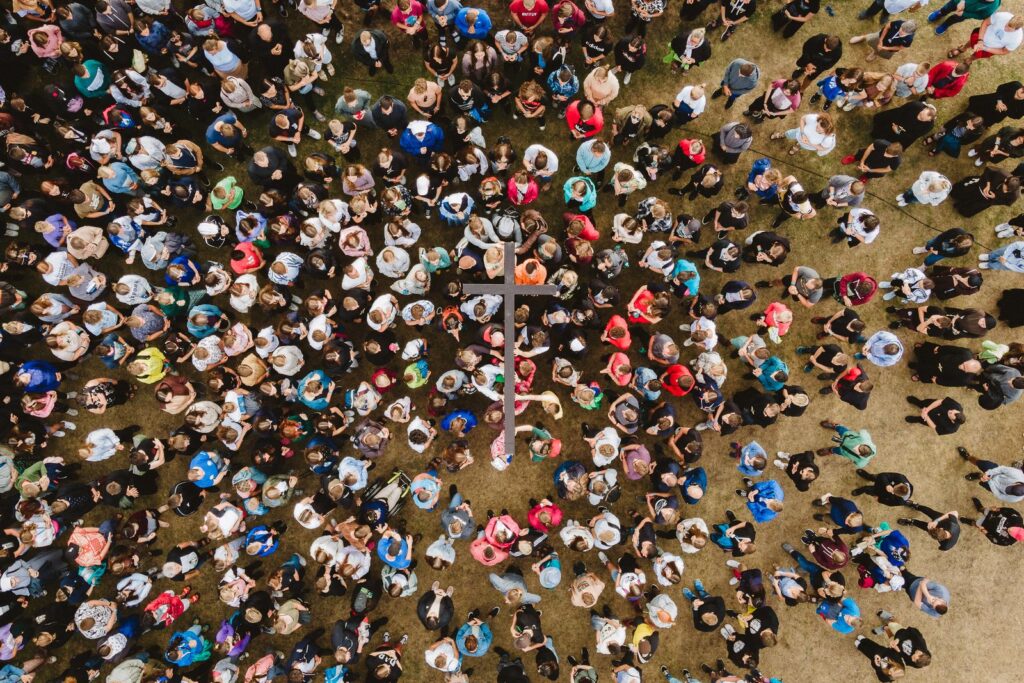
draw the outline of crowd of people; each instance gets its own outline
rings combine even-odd
[[[880,681],[895,681],[932,662],[925,633],[898,620],[914,609],[938,619],[957,606],[938,565],[910,561],[914,545],[954,550],[963,532],[1005,547],[1024,540],[1022,463],[985,461],[949,438],[947,468],[960,468],[970,509],[942,511],[877,447],[865,425],[800,420],[811,401],[842,402],[884,423],[889,416],[868,410],[876,380],[918,382],[902,427],[952,436],[967,422],[1012,410],[1024,391],[1024,344],[984,339],[995,328],[1024,326],[1024,291],[992,271],[1024,272],[1024,214],[995,225],[989,212],[1018,202],[1024,173],[1024,83],[974,89],[971,75],[1020,58],[1024,19],[999,0],[874,0],[845,20],[864,34],[838,35],[834,9],[815,0],[789,0],[770,9],[754,0],[519,0],[475,6],[459,0],[13,0],[0,25],[0,203],[5,235],[0,263],[0,376],[3,380],[0,456],[0,681],[204,682],[399,681],[411,655],[449,683],[494,676],[499,680],[779,682],[761,670],[761,654],[786,638],[781,617],[790,608],[810,610],[863,654]],[[899,272],[821,271],[787,259],[794,240],[818,239],[798,221],[827,221],[832,249],[879,248],[881,202],[945,225],[922,244],[889,241]],[[474,506],[458,472],[483,467],[494,491],[526,468],[549,468],[525,516]],[[678,670],[658,638],[671,628],[722,635],[700,671]],[[555,284],[556,296],[515,301],[515,329],[504,329],[500,294],[466,294],[465,283]],[[767,452],[753,436],[778,421],[821,432],[818,450]],[[806,517],[804,534],[783,544],[784,564],[767,565],[757,533],[782,515]],[[568,652],[572,617],[538,607],[555,590],[589,616],[593,645]],[[708,509],[709,472],[735,469],[735,509]],[[637,84],[646,69],[683,84],[672,102],[651,102]],[[410,654],[395,615],[414,613],[434,643]],[[814,486],[822,470],[849,467],[847,498]],[[695,577],[685,557],[723,552],[721,576]],[[830,158],[834,174],[822,179],[784,161],[799,154]],[[890,592],[891,610],[862,616],[858,592]],[[474,562],[489,568],[490,588],[465,587],[454,577]],[[885,306],[890,329],[869,329],[857,309]],[[504,412],[515,410],[519,457],[505,449]],[[769,71],[745,55],[791,54],[783,71]],[[787,335],[798,321],[816,329],[815,345],[797,345]],[[999,288],[997,312],[971,306],[971,296]],[[863,148],[843,148],[840,131],[871,130]],[[890,175],[902,190],[884,198],[866,189]],[[893,507],[891,520],[862,512],[858,499]],[[938,156],[959,159],[955,181],[930,164]],[[704,64],[723,50],[735,54],[719,77]],[[514,382],[515,406],[503,405],[505,383]],[[515,249],[515,272],[505,273],[505,249]],[[504,358],[506,335],[514,335],[515,359]],[[647,39],[670,25],[670,44]],[[509,627],[513,649],[494,643]]]

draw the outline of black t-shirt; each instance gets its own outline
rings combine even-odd
[[[1008,529],[1024,526],[1024,519],[1021,514],[1013,508],[1005,507],[987,513],[981,525],[990,541],[996,545],[1009,546],[1017,542],[1015,538],[1008,533]]]
[[[900,156],[890,157],[885,156],[885,150],[889,143],[888,141],[879,139],[873,142],[871,151],[867,156],[865,160],[866,166],[872,169],[881,170],[888,169],[894,172],[900,165],[902,160]]]
[[[817,359],[817,364],[836,367],[837,370],[841,370],[845,366],[837,366],[833,363],[836,356],[843,352],[842,350],[838,345],[832,344],[821,345],[821,352]]]
[[[402,671],[399,667],[400,655],[394,648],[382,646],[366,657],[366,665],[368,670],[367,681],[375,682],[394,683],[400,679]]]
[[[830,325],[831,331],[836,334],[845,338],[850,339],[855,337],[860,333],[851,331],[849,327],[855,320],[860,320],[860,316],[850,308],[846,308],[839,317],[834,320]]]
[[[820,0],[790,0],[785,6],[784,10],[793,16],[800,17],[804,17],[809,15],[818,13],[820,10]]]
[[[854,407],[859,410],[866,410],[871,393],[864,391],[858,391],[854,388],[857,382],[867,377],[861,376],[856,381],[846,380],[842,380],[837,387],[839,398],[844,402]]]
[[[930,654],[927,645],[923,636],[919,630],[911,627],[912,628],[902,628],[893,635],[896,642],[896,647],[905,664],[912,666],[916,666],[911,659],[913,653],[918,651]]]
[[[935,425],[935,430],[938,435],[952,434],[959,429],[959,424],[953,422],[947,413],[952,410],[958,410],[962,413],[962,406],[958,402],[951,398],[947,397],[936,408],[929,412],[928,417]]]
[[[756,0],[750,0],[748,3],[743,0],[720,0],[722,6],[725,10],[725,17],[730,21],[736,21],[745,17],[749,17],[753,15],[756,9]]]
[[[912,44],[914,37],[913,33],[907,35],[897,36],[904,23],[902,20],[892,21],[881,37],[881,44],[886,47],[908,47]]]
[[[723,202],[718,208],[718,222],[721,226],[738,230],[745,229],[748,225],[748,214],[743,214],[737,218],[733,213],[733,209],[735,205],[733,202]]]
[[[747,625],[747,632],[753,635],[759,635],[764,631],[770,631],[778,635],[780,623],[777,614],[771,607],[765,605],[757,608],[751,615],[751,618]]]
[[[586,55],[591,58],[600,56],[604,56],[608,54],[611,45],[609,41],[599,41],[595,39],[595,34],[597,26],[596,24],[593,29],[582,39],[582,47]]]
[[[531,632],[531,642],[536,644],[545,642],[546,638],[543,633],[541,623],[540,614],[534,606],[529,604],[521,606],[514,616],[514,625],[517,632],[522,633],[528,630]]]
[[[695,628],[699,631],[704,632],[711,632],[717,630],[721,622],[725,615],[725,604],[723,598],[719,596],[708,596],[701,599],[703,604],[693,609],[693,619]],[[701,618],[706,614],[713,614],[715,617],[715,622],[710,625]]]

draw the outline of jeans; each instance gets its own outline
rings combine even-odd
[[[823,568],[814,562],[808,559],[798,550],[794,550],[791,555],[798,565],[800,569],[809,575],[814,583],[818,582],[823,571]]]
[[[1017,272],[1014,268],[999,262],[999,258],[1013,245],[1008,245],[991,251],[986,262],[990,270],[999,270]]]
[[[940,26],[945,30],[952,26],[966,20],[962,15],[952,15],[951,13],[955,11],[958,4],[958,0],[948,0],[936,13],[938,14],[938,18],[946,17]]]
[[[945,254],[939,253],[929,253],[925,259],[924,263],[926,266],[930,266],[947,257]],[[938,247],[938,237],[930,239],[926,244],[926,247],[930,249]]]

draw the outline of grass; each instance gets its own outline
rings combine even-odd
[[[934,508],[967,510],[975,485],[966,482],[953,446],[959,443],[1005,463],[1024,446],[1016,407],[991,413],[980,410],[968,392],[912,386],[906,366],[887,369],[867,368],[876,385],[868,411],[860,414],[833,397],[817,397],[811,375],[796,378],[812,393],[813,402],[803,419],[784,419],[767,430],[747,429],[736,436],[743,442],[756,438],[769,453],[825,446],[829,436],[816,425],[823,417],[871,430],[880,451],[871,468],[906,472],[916,486],[918,500]],[[950,613],[939,623],[917,612],[905,595],[880,595],[852,587],[870,630],[874,611],[883,607],[924,632],[936,660],[930,668],[909,674],[913,681],[977,680],[1016,681],[1013,633],[1020,631],[1023,617],[1003,605],[1024,595],[1024,577],[1008,569],[1012,551],[998,549],[968,529],[955,552],[939,555],[932,541],[912,529],[913,572],[942,581],[954,593]],[[895,199],[925,168],[942,171],[955,181],[976,171],[968,159],[928,158],[920,145],[913,146],[895,177],[870,182],[867,205],[882,218],[882,234],[874,244],[853,249],[829,245],[827,235],[839,213],[824,210],[810,222],[790,221],[779,231],[792,239],[793,250],[785,267],[806,263],[826,277],[860,269],[882,278],[919,262],[910,249],[947,227],[963,225],[975,233],[984,251],[998,243],[990,228],[1012,214],[1003,206],[965,222],[949,206],[896,208]],[[822,13],[791,40],[784,42],[769,31],[770,6],[765,3],[754,20],[723,45],[714,34],[712,59],[686,75],[674,75],[660,60],[679,25],[673,7],[651,27],[647,63],[612,105],[670,103],[682,84],[704,82],[713,90],[730,59],[740,55],[761,65],[763,82],[790,74],[802,40],[816,32],[839,33],[844,39],[873,30],[875,23],[857,21],[858,5],[837,2],[835,18]],[[810,607],[788,608],[773,600],[782,622],[780,645],[763,653],[761,669],[794,683],[828,680],[871,680],[868,664],[852,647],[853,636],[839,637],[818,620]],[[869,142],[866,112],[836,113],[840,143],[829,157],[785,156],[786,144],[769,142],[769,133],[793,126],[796,118],[757,127],[754,147],[736,166],[724,167],[727,188],[717,199],[688,202],[666,195],[667,180],[652,183],[637,199],[657,193],[677,211],[701,216],[740,184],[756,156],[770,156],[777,167],[798,177],[809,190],[819,189],[839,167],[838,159]],[[455,482],[470,499],[479,520],[487,509],[506,508],[524,520],[528,499],[552,493],[551,474],[557,463],[529,463],[521,452],[510,470],[500,474],[485,463],[490,433],[482,426],[470,435],[477,464],[443,482]],[[748,562],[765,570],[791,562],[778,547],[812,524],[810,497],[827,491],[843,495],[858,484],[851,465],[843,461],[822,460],[822,477],[809,494],[799,494],[785,481],[787,508],[779,520],[758,529],[759,550]],[[338,75],[326,84],[330,103],[348,84],[403,98],[423,67],[406,39],[392,35],[396,74],[369,79],[344,46],[331,46]],[[566,569],[561,589],[543,592],[543,622],[562,659],[594,643],[586,612],[568,603],[569,566],[579,557],[556,542]],[[663,634],[658,654],[644,672],[653,680],[661,664],[698,671],[699,664],[725,655],[719,635],[694,632],[678,589],[669,590],[681,608],[680,624]],[[487,609],[501,598],[487,583],[486,570],[469,558],[466,544],[459,543],[459,562],[444,574],[421,564],[417,571],[422,589],[436,579],[455,586],[456,628],[471,608]],[[143,386],[135,401],[98,417],[81,417],[79,431],[50,449],[70,459],[88,429],[139,422],[148,436],[161,437],[180,423],[155,409],[151,393]],[[546,131],[499,113],[483,130],[490,145],[500,133],[510,136],[519,151],[537,141],[556,151],[562,161],[556,187],[569,175],[575,152],[561,121],[550,116]],[[703,462],[711,479],[710,494],[695,512],[711,523],[721,521],[726,507],[741,508],[733,493],[740,479],[727,455],[729,438],[707,437]],[[903,422],[908,392],[930,397],[952,394],[967,406],[968,421],[956,437],[943,438]],[[440,680],[423,662],[422,651],[435,638],[416,623],[414,598],[382,601],[377,611],[390,619],[388,631],[411,635],[404,660],[405,680]],[[1020,72],[1019,56],[979,61],[963,96],[938,102],[940,123],[961,110],[967,95],[989,91]],[[713,547],[687,560],[685,582],[701,577],[712,593],[730,595],[725,556]],[[968,35],[970,22],[957,25],[943,38],[934,37],[919,12],[920,33],[906,60],[935,62]],[[181,621],[197,617],[215,627],[232,612],[216,600],[217,575],[208,565],[194,585],[204,600]],[[566,401],[566,415],[560,422],[544,421],[565,443],[564,456],[589,461],[586,446],[576,438],[583,415]],[[429,459],[406,449],[400,436],[379,463],[377,474],[397,467],[416,475]],[[800,364],[792,349],[813,341],[812,313],[800,311],[781,351],[796,375]],[[725,114],[718,99],[686,131],[709,138],[727,120],[738,120],[746,99]],[[407,507],[403,515],[406,531],[424,536],[417,555],[441,532],[437,516]],[[270,570],[294,551],[306,553],[316,535],[291,522],[280,551],[263,564]],[[1016,282],[1014,274],[992,273],[970,304],[993,312],[1000,291]],[[348,598],[322,600],[310,594],[315,626],[329,627],[348,612]],[[434,376],[448,368],[455,348],[449,338],[428,330]],[[198,518],[171,518],[172,527],[160,533],[160,548],[197,536]],[[458,235],[435,220],[425,221],[420,246],[454,245]],[[560,236],[561,192],[556,188],[535,203]],[[268,649],[285,650],[309,628],[289,638],[260,636],[249,648],[255,660]],[[752,332],[752,325],[741,312],[720,318],[721,339]],[[604,194],[594,215],[603,235],[597,248],[608,246],[614,203]],[[871,332],[885,326],[884,304],[878,298],[860,311]],[[497,645],[513,651],[508,608],[493,622]],[[634,266],[617,280],[625,300],[648,278]],[[893,69],[902,62],[862,64],[863,49],[847,46],[841,65]],[[868,522],[894,521],[899,512],[863,500]],[[256,148],[265,143],[265,115],[244,116]],[[377,132],[360,130],[364,163],[386,140]],[[748,264],[735,276],[750,282],[774,276],[778,271]],[[162,470],[162,489],[183,477],[186,464],[179,459]],[[475,680],[493,680],[496,657],[489,656],[473,665]],[[749,232],[770,223],[775,207],[753,207]],[[630,607],[607,588],[603,598],[618,617],[632,617]],[[583,502],[565,504],[566,517],[586,521],[595,511]],[[623,516],[644,485],[628,483],[616,510]],[[730,361],[729,394],[748,384],[737,361]],[[695,424],[700,417],[690,401],[677,402],[682,424]],[[703,291],[716,292],[727,278],[702,270]],[[655,328],[672,333],[686,315],[682,307]],[[508,22],[504,9],[490,0],[484,3],[499,29]],[[110,374],[94,360],[87,361],[80,380]],[[583,363],[588,378],[595,377],[601,366],[597,351]],[[293,11],[288,20],[293,38],[306,31],[305,22]],[[170,633],[147,634],[142,643],[162,649]],[[178,229],[190,229],[202,216],[180,211]],[[77,638],[56,655],[63,659],[85,648]],[[1018,336],[1001,326],[989,338],[1006,343]],[[88,476],[98,476],[121,461],[85,467]],[[610,676],[610,658],[594,656],[603,680]],[[355,385],[372,370],[365,363],[342,388]],[[813,315],[831,314],[836,304],[823,300]],[[113,595],[112,579],[98,587],[95,597]],[[327,146],[307,139],[300,146],[300,154]],[[226,169],[250,189],[243,167]],[[520,421],[542,420],[538,407],[531,407]],[[900,330],[907,352],[918,337]],[[96,525],[108,511],[96,510],[86,520]],[[572,51],[581,81],[585,75],[575,45]],[[542,363],[536,390],[548,388]],[[245,462],[248,448],[232,457],[236,466]],[[616,147],[612,163],[632,155]],[[202,250],[202,257],[226,259],[226,254]],[[346,22],[349,39],[356,34],[357,20]],[[414,403],[421,403],[425,388],[412,392]],[[250,322],[262,326],[266,317],[257,312]],[[596,556],[582,558],[600,573]],[[148,274],[139,263],[125,270]],[[358,340],[363,331],[350,328],[345,331]],[[617,36],[625,17],[612,21]],[[449,275],[434,280],[439,291]],[[400,327],[402,340],[415,336]],[[972,263],[977,252],[958,261]],[[543,303],[531,301],[536,315]]]

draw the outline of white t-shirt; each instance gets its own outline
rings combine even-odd
[[[702,96],[696,99],[693,98],[693,92],[694,86],[686,86],[679,91],[675,99],[685,104],[691,108],[694,116],[702,114],[706,106],[706,96]]]
[[[259,10],[256,4],[255,0],[223,0],[223,6],[225,11],[231,13],[236,14],[247,21],[253,20],[257,14]]]
[[[928,5],[929,0],[885,0],[884,5],[885,11],[889,14],[897,14],[916,6],[922,8]]]
[[[544,175],[551,175],[558,171],[559,165],[558,157],[553,151],[540,144],[533,144],[526,148],[523,155],[523,160],[533,166],[537,156],[540,152],[544,152],[547,157],[547,163],[545,169],[541,169]]]
[[[990,17],[990,23],[988,28],[985,32],[982,41],[984,47],[994,49],[1005,49],[1012,51],[1018,49],[1024,39],[1024,29],[1008,30],[1007,23],[1015,16],[1009,12],[997,12]]]
[[[819,156],[825,156],[833,150],[836,144],[836,136],[833,134],[825,134],[820,132],[817,127],[819,118],[815,113],[804,116],[801,122],[801,134],[809,140],[810,144],[823,147],[817,151]]]
[[[880,232],[880,226],[869,233],[862,222],[867,218],[875,214],[867,208],[857,208],[851,209],[848,224],[853,230],[857,234],[862,237],[865,244],[870,244],[876,239]]]

